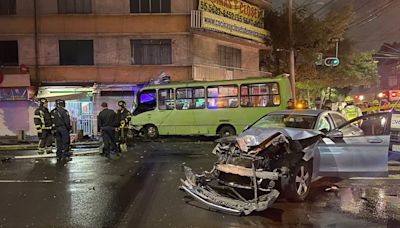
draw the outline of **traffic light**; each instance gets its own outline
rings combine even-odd
[[[332,57],[327,57],[329,58],[325,58],[324,62],[325,66],[338,66],[340,62],[339,59],[340,58]]]

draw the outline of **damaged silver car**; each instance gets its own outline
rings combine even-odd
[[[311,182],[319,176],[387,176],[387,166],[389,138],[386,114],[377,114],[361,117],[349,122],[337,112],[318,110],[287,110],[268,114],[256,122],[238,136],[218,139],[213,152],[218,158],[211,171],[196,175],[189,167],[184,167],[186,179],[181,179],[181,189],[202,203],[215,210],[238,215],[247,215],[255,211],[263,211],[272,205],[281,193],[290,201],[304,201],[309,194]]]

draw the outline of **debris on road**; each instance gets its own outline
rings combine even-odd
[[[334,185],[330,187],[329,187],[324,190],[325,192],[334,191],[338,191],[339,189],[339,187],[335,185]]]

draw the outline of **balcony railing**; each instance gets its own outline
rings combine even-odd
[[[196,10],[192,10],[191,13],[191,28],[201,28],[202,26],[202,11]]]

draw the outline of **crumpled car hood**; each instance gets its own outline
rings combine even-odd
[[[256,144],[251,146],[254,146],[258,145],[278,133],[281,133],[293,140],[301,140],[314,137],[315,136],[324,134],[322,132],[315,130],[302,129],[292,128],[260,128],[254,127],[252,128],[247,130],[239,135],[237,138],[238,139],[250,136],[253,136],[256,140]]]

